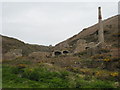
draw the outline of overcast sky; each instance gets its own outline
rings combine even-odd
[[[97,23],[98,22],[97,18],[98,14],[98,7],[100,6],[102,7],[102,11],[103,19],[106,19],[110,17],[118,14],[118,3],[116,2],[9,2],[5,2],[1,4],[0,5],[0,10],[2,7],[2,34],[8,36],[16,38],[25,42],[26,43],[44,45],[54,45],[64,40],[65,40],[78,33],[83,29],[93,25]],[[0,20],[1,22],[1,18],[0,17]],[[0,15],[1,16],[1,12]]]

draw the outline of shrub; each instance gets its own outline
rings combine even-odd
[[[107,62],[112,60],[108,58],[104,58],[106,59],[103,59],[103,61]]]
[[[52,87],[57,88],[62,88],[66,87],[67,89],[68,85],[68,82],[67,82],[63,79],[56,77],[52,78],[49,82],[50,84],[50,88],[54,88]]]
[[[24,72],[24,70],[17,67],[12,67],[11,70],[12,73],[16,74],[20,74],[20,73]]]
[[[84,80],[91,80],[92,76],[89,75],[85,75]]]
[[[107,53],[111,51],[108,49],[101,49],[100,52],[103,53]]]
[[[98,71],[95,73],[95,76],[97,79],[100,79],[100,80],[111,80],[111,81],[115,81],[115,77],[113,77],[115,75],[117,74],[113,72],[108,72],[108,71]],[[113,75],[113,76],[112,76]],[[112,76],[112,77],[111,76]]]
[[[120,33],[113,33],[112,36],[115,37],[120,37]]]
[[[75,73],[79,73],[79,68],[77,67],[67,67],[66,69],[70,71]]]
[[[30,69],[25,69],[25,71],[23,73],[22,77],[27,78],[31,80],[40,81],[46,82],[48,79],[53,79],[51,78],[56,77],[60,78],[65,79],[67,75],[68,77],[69,73],[68,71],[64,71],[56,72],[55,71],[53,72],[49,71],[45,68],[35,68],[31,69],[29,68]]]
[[[120,59],[120,57],[112,57],[111,60],[114,61],[119,61]]]
[[[83,74],[92,75],[94,73],[89,69],[80,69],[80,72]]]
[[[39,74],[37,70],[33,69],[25,69],[23,74],[22,75],[23,78],[29,78],[27,79],[38,81],[39,79]]]
[[[113,72],[109,74],[112,75],[110,76],[116,77],[120,74],[117,72]]]
[[[23,72],[22,77],[25,78],[32,80],[37,81],[44,83],[48,83],[49,87],[51,88],[55,87],[53,88],[57,87],[55,88],[62,87],[66,87],[68,86],[67,82],[68,83],[67,75],[68,77],[69,73],[68,71],[63,71],[65,70],[58,72],[54,72],[56,71],[52,72],[49,71],[45,68],[35,68],[33,69],[25,69],[25,72]]]
[[[12,66],[10,67],[3,67],[3,73],[4,71],[3,75],[4,77],[3,76],[4,88],[6,84],[7,87],[17,87],[17,86],[21,88],[21,87],[24,88],[24,87],[31,88],[69,88],[67,87],[72,88],[109,88],[113,87],[111,82],[107,82],[104,80],[105,81],[97,80],[97,79],[92,77],[88,75],[84,77],[83,75],[81,78],[80,74],[78,74],[72,73],[63,69],[64,70],[58,71],[50,71],[47,69],[43,67],[38,68],[40,67],[25,68],[19,69],[24,71],[25,72],[21,72],[22,77],[18,77],[19,73],[18,75],[11,73],[12,70],[18,71],[18,68]],[[85,73],[86,72],[90,72],[88,71],[92,72],[91,71],[86,69]],[[113,75],[115,76],[116,74],[114,73]],[[102,72],[100,73],[104,73],[106,72]],[[84,70],[83,71],[84,73]],[[110,76],[110,73],[109,74]],[[96,80],[93,80],[94,79]]]
[[[76,83],[76,88],[113,88],[113,86],[114,88],[113,83],[105,81],[94,79],[90,78],[92,79],[86,80],[85,80],[81,78],[77,78]]]
[[[24,68],[28,67],[27,66],[26,64],[18,64],[17,67],[21,69]]]
[[[64,79],[70,74],[68,71],[60,71],[61,75],[61,78]]]
[[[98,54],[91,57],[94,59],[102,59],[106,56],[103,54]]]
[[[96,80],[95,82],[89,83],[88,87],[95,88],[113,88],[113,87],[112,83],[106,81]]]

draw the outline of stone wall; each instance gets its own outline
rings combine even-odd
[[[60,50],[64,50],[69,48],[69,46],[68,42],[62,42],[64,43],[60,43],[54,47],[54,50],[58,50],[59,49]]]
[[[86,40],[80,39],[77,41],[76,48],[74,49],[74,53],[78,53],[83,51],[86,50],[87,45]]]

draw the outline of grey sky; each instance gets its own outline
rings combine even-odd
[[[27,43],[43,45],[50,45],[50,44],[54,45],[62,41],[67,39],[72,36],[78,33],[84,28],[86,28],[93,25],[97,23],[97,17],[98,13],[97,10],[98,6],[101,6],[102,8],[103,19],[106,19],[110,17],[118,14],[118,3],[116,2],[9,2],[10,3],[6,2],[2,3],[2,34],[8,36],[14,37],[23,41]],[[1,4],[0,7],[1,9]]]

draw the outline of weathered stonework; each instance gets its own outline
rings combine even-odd
[[[63,42],[58,44],[58,45],[55,46],[54,51],[52,56],[54,56],[58,54],[59,55],[63,55],[63,52],[62,51],[64,50],[72,52],[73,54],[82,52],[86,51],[88,56],[91,56],[95,54],[99,54],[99,50],[104,49],[109,49],[112,47],[108,45],[104,42],[104,32],[102,18],[101,11],[101,7],[99,7],[98,10],[98,24],[97,28],[92,28],[95,29],[96,29],[96,31],[91,33],[92,32],[88,32],[90,36],[91,35],[94,35],[92,34],[96,32],[97,34],[94,36],[98,37],[98,40],[93,42],[86,42],[85,38],[83,39],[77,38],[80,37],[80,34],[73,37],[75,38],[71,38],[66,41]]]
[[[87,43],[86,40],[81,39],[77,41],[77,43],[76,47],[74,51],[74,53],[78,53],[82,52],[86,50],[88,55],[93,55],[91,54],[95,53],[95,48],[96,50],[95,45],[97,45],[93,42]]]
[[[87,44],[87,47],[91,48],[95,47],[96,44],[93,42],[91,42]]]
[[[98,35],[99,33],[98,38],[98,39],[100,43],[104,43],[104,33],[102,20],[101,9],[101,7],[98,7],[98,13],[99,17],[98,15],[99,22],[99,26]]]
[[[62,43],[60,43],[60,44],[55,46],[54,50],[59,50],[57,49],[61,50],[64,50],[69,48],[69,44],[66,42]]]
[[[77,41],[76,47],[74,51],[74,53],[78,53],[83,51],[86,50],[87,45],[86,40],[80,39]]]
[[[52,54],[53,58],[54,56],[65,55],[70,55],[70,52],[68,50],[64,50],[60,51],[61,50],[55,50]]]

